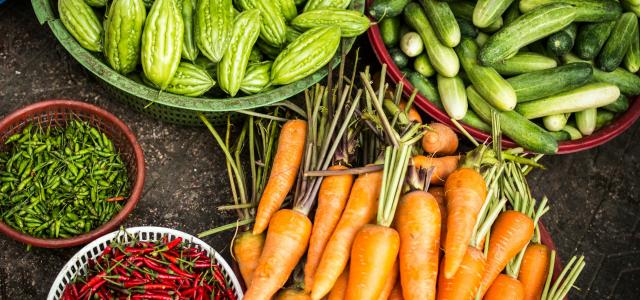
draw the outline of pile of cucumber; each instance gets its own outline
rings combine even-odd
[[[378,20],[381,36],[394,63],[419,92],[451,117],[478,129],[488,131],[493,109],[499,112],[502,132],[521,146],[538,153],[556,153],[558,148],[558,141],[578,139],[590,134],[609,123],[628,109],[630,99],[640,94],[640,34],[638,18],[640,14],[640,0],[484,0],[472,1],[450,0],[374,0],[369,9],[369,14]]]

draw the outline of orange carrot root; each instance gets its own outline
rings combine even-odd
[[[409,110],[408,114],[408,118],[409,120],[414,122],[421,123],[422,125],[423,121],[422,118],[420,114],[415,108],[415,106],[412,106]],[[399,104],[399,108],[403,110],[405,109],[407,103],[405,101],[401,101]]]
[[[435,186],[429,188],[428,192],[435,198],[438,204],[440,210],[441,218],[441,226],[440,243],[440,247],[443,247],[446,238],[447,228],[446,226],[447,222],[447,208],[444,193],[444,188],[442,187]]]
[[[339,277],[335,283],[328,297],[327,296],[327,300],[342,300],[345,298],[348,279],[348,275],[349,271],[348,266]]]
[[[524,289],[524,300],[536,300],[541,298],[542,292],[549,269],[549,263],[550,251],[548,247],[542,244],[530,244],[525,252],[522,262],[518,278],[522,284]]]
[[[391,274],[388,276],[385,282],[383,289],[378,298],[378,300],[387,300],[391,294],[393,289],[396,285],[396,282],[398,282],[399,270],[399,265],[398,259],[396,259],[393,265]]]
[[[438,283],[437,300],[470,300],[474,299],[481,282],[483,272],[486,266],[486,261],[482,252],[476,248],[468,246],[462,260],[457,272],[448,280],[442,271],[439,276]],[[446,257],[441,266],[441,270],[446,261]]]
[[[436,185],[441,185],[445,183],[449,175],[455,171],[458,167],[460,157],[456,155],[455,156],[433,157],[429,156],[417,155],[412,158],[412,164],[419,168],[428,169],[431,167],[435,167],[431,178],[430,183]]]
[[[396,281],[396,284],[391,292],[391,293],[387,299],[390,300],[404,300],[402,293],[403,293],[400,281]]]
[[[483,299],[486,300],[524,300],[524,289],[522,283],[518,280],[504,274],[499,274],[485,295]]]
[[[241,275],[245,283],[246,287],[250,287],[253,274],[258,264],[259,259],[262,252],[265,240],[265,234],[254,235],[252,232],[243,232],[236,237],[233,244],[233,253],[239,267]]]
[[[422,139],[422,144],[423,150],[429,153],[443,155],[452,155],[457,151],[458,145],[458,137],[452,129],[441,123],[431,123],[425,133]]]
[[[281,291],[278,294],[275,298],[275,300],[311,300],[310,296],[303,291],[301,290],[289,288]]]

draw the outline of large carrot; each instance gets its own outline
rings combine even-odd
[[[446,181],[444,189],[447,203],[447,233],[444,248],[445,255],[443,272],[446,278],[451,278],[456,272],[462,261],[472,236],[478,213],[479,213],[487,195],[487,190],[485,182],[481,174],[473,169],[464,167],[458,169],[451,174]]]
[[[501,213],[496,220],[491,231],[487,256],[487,266],[482,276],[482,282],[478,295],[483,296],[496,278],[506,266],[510,260],[514,257],[528,244],[532,237],[534,232],[534,221],[528,216],[520,212],[510,210]]]
[[[285,123],[281,130],[278,141],[278,145],[269,179],[259,202],[255,223],[253,229],[253,234],[261,234],[266,228],[272,215],[279,209],[286,196],[292,188],[299,170],[305,146],[307,130],[307,125],[306,121],[300,120],[290,120]]]
[[[304,255],[311,232],[311,222],[305,214],[296,210],[286,209],[281,209],[274,214],[270,221],[262,254],[259,260],[258,267],[255,269],[251,284],[246,293],[244,299],[249,300],[263,299],[268,300],[285,284],[289,276],[302,256]]]
[[[353,176],[348,174],[343,175],[331,176],[325,177],[319,189],[317,202],[318,202],[313,224],[314,224],[311,235],[304,271],[305,274],[304,285],[306,291],[310,292],[313,284],[314,275],[326,245],[337,224],[344,209],[350,193],[353,182]],[[347,167],[340,165],[336,165],[329,168],[329,170],[346,170]]]
[[[525,295],[524,289],[522,283],[516,279],[504,274],[499,274],[485,295],[483,299],[486,300],[523,300]]]
[[[262,252],[265,240],[265,235],[263,234],[254,235],[253,233],[246,231],[248,232],[243,232],[236,237],[233,243],[233,251],[234,257],[239,266],[240,272],[245,284],[247,287],[251,286],[251,281],[255,270],[258,265],[258,262]]]
[[[346,268],[343,272],[339,277],[335,283],[330,293],[327,298],[327,300],[343,300],[345,296],[346,292],[348,277],[348,268]]]
[[[292,288],[288,288],[279,292],[277,296],[276,295],[275,300],[310,300],[310,298],[308,294],[301,290],[296,289]]]
[[[382,180],[382,173],[381,171],[360,175],[354,182],[350,195],[343,213],[323,252],[314,277],[311,295],[312,299],[320,299],[327,295],[346,266],[348,261],[351,248],[357,232],[366,224],[373,220],[376,213],[377,201],[380,192],[380,188]]]
[[[522,284],[524,289],[524,300],[536,300],[541,298],[542,293],[546,278],[549,271],[549,264],[550,250],[545,244],[530,244],[526,249],[520,268],[518,278]]]
[[[447,209],[444,192],[444,188],[442,187],[435,186],[429,188],[428,192],[436,199],[440,211],[441,219],[440,248],[444,245],[446,237],[447,229],[446,225],[447,223]]]
[[[427,169],[434,167],[433,174],[431,178],[430,183],[436,185],[441,185],[446,182],[446,180],[450,174],[454,172],[458,167],[459,160],[459,156],[453,156],[435,157],[429,156],[417,155],[412,158],[412,165],[420,168]]]
[[[443,272],[439,273],[437,299],[439,300],[470,300],[474,299],[481,282],[482,276],[486,266],[486,261],[482,252],[474,247],[468,246],[465,251],[462,262],[456,273],[451,278],[447,278]],[[441,265],[441,269],[444,268],[446,258]]]
[[[458,145],[458,137],[452,129],[441,123],[431,123],[426,131],[422,139],[422,144],[423,150],[429,153],[443,155],[452,155],[457,151]]]
[[[387,300],[391,294],[396,284],[398,278],[399,272],[399,263],[398,259],[396,259],[392,268],[392,272],[391,273],[387,278],[384,285],[383,289],[378,298],[378,300]]]
[[[401,281],[397,281],[387,300],[403,300],[402,289],[400,282]]]
[[[439,253],[441,216],[437,201],[432,195],[424,191],[417,190],[404,195],[398,205],[396,216],[396,228],[400,236],[400,251],[399,255],[400,277],[402,285],[404,299],[435,299],[439,259]]]

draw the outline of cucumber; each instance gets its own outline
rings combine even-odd
[[[544,55],[532,52],[520,52],[513,57],[502,62],[492,66],[500,75],[510,76],[537,71],[553,68],[557,67],[557,61]]]
[[[455,17],[448,4],[448,3],[435,0],[420,0],[429,21],[437,36],[442,43],[443,44],[449,47],[454,47],[459,44],[461,37],[460,29],[455,19]]]
[[[486,67],[478,64],[476,59],[478,51],[478,47],[472,39],[465,38],[456,49],[465,71],[471,82],[482,96],[497,109],[505,111],[513,110],[517,102],[516,93],[508,82],[494,69],[490,67]]]
[[[573,126],[569,124],[567,124],[562,130],[570,135],[570,139],[573,140],[577,140],[582,138],[583,137],[580,131]]]
[[[544,117],[543,120],[543,124],[545,128],[549,131],[554,132],[562,130],[566,124],[568,120],[568,115],[566,114],[556,114],[558,115],[553,115]]]
[[[563,113],[569,113],[581,111],[590,108],[595,108],[607,105],[615,101],[620,96],[620,91],[617,86],[606,83],[591,83],[576,89],[533,101],[522,103],[516,107],[516,111],[526,118],[530,119]]]
[[[550,96],[557,93],[574,89],[581,86],[592,79],[593,69],[588,63],[582,62],[576,62],[554,68],[523,74],[507,79],[507,80],[516,92],[518,103],[539,99]]]
[[[409,59],[400,49],[396,48],[392,48],[388,50],[389,54],[393,61],[399,69],[405,68],[408,64],[409,63]]]
[[[473,16],[475,7],[475,3],[468,1],[456,1],[449,3],[449,6],[454,15],[457,17],[473,22]],[[487,27],[482,29],[488,32],[493,32],[497,30],[502,27],[503,23],[502,17],[499,17],[498,19]]]
[[[415,57],[419,55],[423,52],[424,48],[423,42],[420,36],[415,32],[408,32],[401,37],[400,44],[400,48],[403,52],[405,54],[409,57]]]
[[[598,109],[596,120],[596,130],[597,130],[611,123],[615,117],[615,114],[609,111],[605,110]]]
[[[374,0],[369,9],[369,14],[376,19],[379,20],[382,18],[393,17],[400,15],[405,7],[411,0]]]
[[[464,117],[461,121],[466,124],[472,127],[480,130],[486,132],[490,133],[491,131],[491,126],[489,125],[481,119],[480,118],[473,110],[468,109],[466,114]]]
[[[640,17],[640,1],[634,0],[622,0],[622,6],[628,11],[634,12],[636,15]]]
[[[465,86],[461,78],[457,76],[450,78],[438,75],[437,80],[438,91],[445,110],[450,117],[457,120],[461,120],[466,115],[468,107],[467,99],[465,90]]]
[[[504,19],[504,25],[507,25],[511,23],[521,15],[519,8],[519,0],[515,0],[517,1],[513,1],[513,2],[506,11],[503,17]]]
[[[579,131],[584,135],[591,135],[595,131],[596,125],[597,112],[597,108],[590,108],[583,111],[577,112],[575,115],[576,124]]]
[[[458,72],[460,67],[458,57],[453,49],[442,44],[436,35],[420,5],[416,3],[410,3],[405,8],[404,13],[405,19],[409,25],[413,27],[421,36],[425,46],[430,62],[438,73],[447,77],[454,77]]]
[[[478,34],[478,29],[469,21],[465,19],[456,17],[456,20],[460,29],[461,35],[463,37],[476,38]]]
[[[520,10],[524,13],[528,12],[538,7],[552,3],[557,3],[559,2],[569,4],[576,8],[576,22],[598,22],[614,20],[618,18],[622,12],[622,8],[616,0],[520,0]]]
[[[487,34],[483,32],[479,32],[477,38],[476,36],[475,40],[477,44],[477,45],[481,47],[486,43],[490,36]]]
[[[632,39],[630,47],[624,59],[624,65],[627,70],[633,73],[639,72],[640,68],[640,30],[637,26],[635,33],[632,35]]]
[[[631,43],[634,39],[633,34],[637,35],[638,25],[638,17],[634,14],[630,12],[622,14],[622,15],[615,25],[610,36],[604,46],[598,57],[598,64],[601,69],[607,72],[610,72],[614,70],[619,66],[630,47]]]
[[[611,72],[605,72],[597,68],[593,67],[593,79],[597,82],[603,82],[613,84],[617,86],[623,94],[630,95],[640,95],[640,76],[630,72],[622,68],[617,68]],[[572,54],[568,54],[562,57],[566,63],[573,62],[577,62],[590,63],[590,62],[582,60]]]
[[[437,90],[431,82],[420,74],[416,72],[408,72],[407,78],[413,87],[418,90],[418,92],[439,108],[443,110],[443,106],[440,97]]]
[[[556,56],[561,56],[570,52],[574,45],[577,32],[577,23],[573,23],[566,27],[562,30],[551,35],[547,40],[547,47],[548,51],[552,53]]]
[[[475,6],[473,14],[473,24],[479,28],[485,28],[489,26],[499,18],[509,7],[514,0],[478,0]]]
[[[507,111],[503,112],[499,112],[500,122],[500,128],[505,135],[513,140],[521,146],[532,151],[545,154],[553,154],[557,152],[558,146],[557,142],[554,137],[542,128],[514,111]],[[491,122],[492,107],[486,100],[482,98],[472,86],[467,88],[467,96],[470,106],[473,110],[482,119],[486,122]]]
[[[549,132],[549,134],[553,136],[556,140],[557,141],[566,141],[571,139],[571,137],[568,132],[564,131],[565,130],[561,130],[559,131],[553,132]]]
[[[435,70],[429,61],[428,57],[426,53],[423,53],[414,59],[414,70],[419,73],[425,77],[430,77],[436,74]]]
[[[581,26],[576,38],[575,53],[581,58],[588,60],[592,60],[597,56],[607,40],[616,22],[614,21],[605,21],[607,22],[588,23]]]
[[[392,17],[390,18],[384,18],[379,24],[379,28],[381,36],[385,46],[389,47],[393,47],[398,45],[400,38],[400,31],[401,21],[399,17]]]
[[[604,109],[608,111],[616,113],[623,112],[627,111],[627,110],[629,106],[629,99],[623,94],[621,94],[617,100],[612,103],[602,107]]]
[[[570,5],[558,3],[543,6],[533,10],[525,14],[518,18],[512,23],[504,27],[491,37],[482,48],[478,57],[479,61],[484,65],[492,65],[515,55],[519,49],[542,38],[561,30],[565,27],[572,23],[575,17],[575,8]]]

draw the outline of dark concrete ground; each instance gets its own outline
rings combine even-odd
[[[110,98],[103,87],[59,46],[48,27],[39,25],[28,1],[10,0],[0,7],[0,118],[18,108],[44,99],[65,98],[83,100],[105,108],[124,120],[135,132],[145,152],[147,173],[144,195],[132,215],[125,221],[124,226],[152,225],[170,227],[193,234],[233,221],[233,215],[218,213],[214,207],[231,200],[224,172],[223,157],[208,133],[204,129],[175,126],[163,123],[141,114]],[[561,257],[565,260],[572,255],[585,254],[587,266],[577,284],[580,290],[572,292],[571,299],[637,299],[640,295],[640,179],[640,124],[636,124],[625,133],[605,146],[577,154],[544,158],[542,162],[550,168],[546,171],[536,171],[529,177],[536,196],[547,195],[551,200],[551,210],[543,219],[555,239]],[[0,235],[0,299],[44,299],[58,271],[80,247],[58,250],[34,249],[27,251],[24,245]],[[203,239],[229,258],[228,249],[229,233]],[[360,44],[368,44],[364,38]]]

